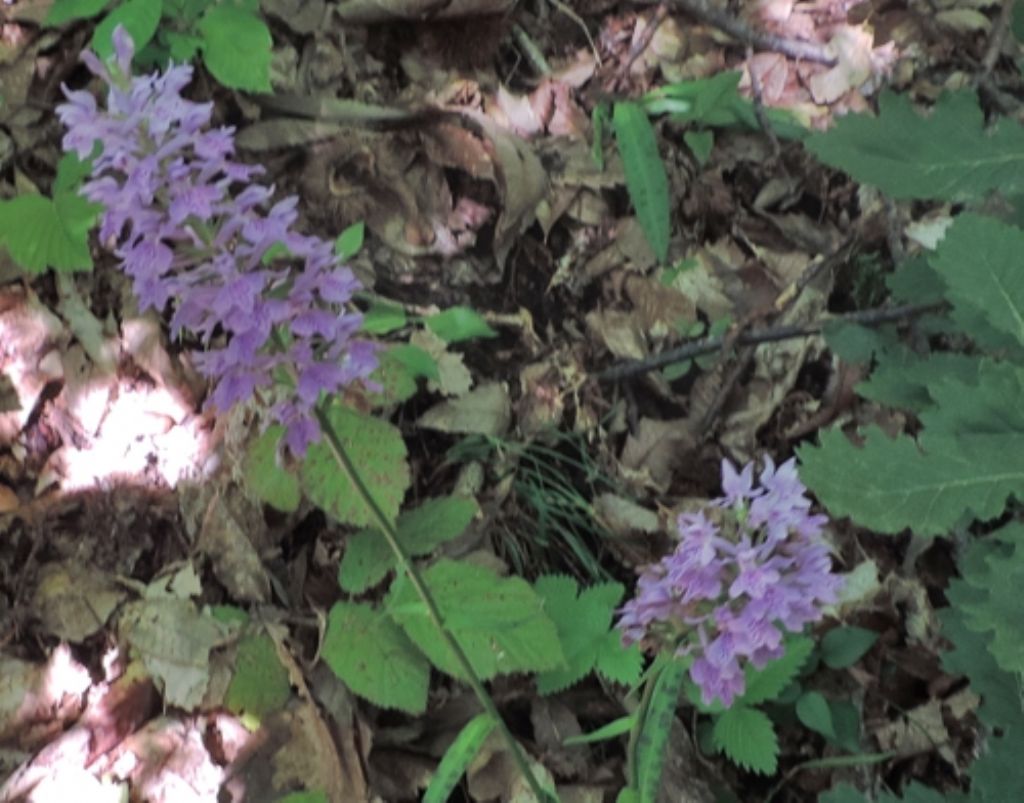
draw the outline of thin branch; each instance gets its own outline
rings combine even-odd
[[[992,27],[984,56],[981,63],[982,68],[978,79],[979,83],[991,74],[1001,53],[1006,34],[1010,27],[1013,18],[1014,0],[1003,0],[999,14]]]
[[[631,360],[618,363],[594,375],[601,382],[613,382],[628,378],[678,362],[718,351],[729,341],[734,345],[756,345],[819,334],[827,324],[835,321],[859,324],[865,326],[874,326],[905,320],[942,309],[945,303],[931,303],[869,309],[824,318],[810,324],[781,326],[747,332],[730,341],[729,335],[701,339],[651,356],[641,360]]]
[[[712,6],[709,0],[671,0],[672,6],[752,47],[756,50],[777,52],[796,60],[809,61],[834,66],[837,62],[824,45],[800,40],[790,39],[752,28],[748,24],[718,8]]]

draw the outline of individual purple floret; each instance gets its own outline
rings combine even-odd
[[[378,364],[373,343],[355,338],[362,317],[347,306],[361,283],[334,255],[332,243],[295,232],[297,198],[280,200],[264,212],[274,190],[251,181],[263,168],[233,161],[234,128],[209,128],[213,105],[191,102],[180,95],[193,76],[190,65],[171,66],[162,74],[134,77],[129,73],[134,44],[121,25],[114,31],[115,58],[107,65],[87,51],[81,56],[90,70],[109,86],[105,110],[89,92],[64,89],[67,102],[56,109],[67,130],[62,146],[85,159],[94,153],[91,178],[82,188],[83,195],[103,206],[100,240],[112,246],[132,282],[141,308],[162,311],[173,301],[172,333],[192,332],[208,347],[195,357],[199,370],[215,384],[209,402],[220,411],[256,397],[270,406],[270,417],[286,426],[285,445],[299,455],[320,435],[312,410],[323,393],[332,394],[370,375]],[[281,385],[282,375],[291,376],[294,388]]]
[[[681,514],[678,519],[679,544],[673,552],[641,573],[634,598],[623,606],[617,626],[622,630],[624,643],[631,644],[645,638],[680,655],[693,655],[690,675],[708,705],[717,697],[727,707],[745,691],[745,663],[761,668],[784,653],[783,631],[796,632],[822,618],[824,606],[835,603],[844,579],[832,572],[831,555],[822,534],[827,517],[810,513],[810,504],[792,459],[777,467],[768,457],[755,488],[753,463],[738,472],[728,460],[722,460],[723,496],[710,502],[711,518],[703,512]]]

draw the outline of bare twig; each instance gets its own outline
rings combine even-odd
[[[1012,21],[1014,5],[1014,0],[1003,0],[999,14],[994,23],[990,33],[985,53],[981,63],[981,71],[975,82],[979,83],[990,75],[1001,53],[1006,34]]]
[[[709,0],[670,0],[672,6],[687,13],[702,22],[709,25],[758,50],[778,52],[793,59],[815,62],[831,66],[836,65],[836,58],[830,54],[826,47],[816,43],[786,38],[752,28],[744,22],[711,5]]]
[[[827,324],[836,321],[859,324],[865,326],[875,326],[909,319],[942,309],[944,303],[932,303],[876,308],[822,318],[809,324],[780,326],[746,332],[731,340],[728,335],[701,339],[651,356],[642,360],[631,360],[618,363],[596,374],[594,378],[604,382],[619,381],[678,362],[712,353],[731,343],[740,346],[750,346],[819,334]]]
[[[620,87],[626,85],[629,73],[633,65],[649,46],[655,34],[668,15],[668,7],[663,1],[658,6],[647,26],[633,44],[625,62],[620,68],[615,79],[615,85]]]
[[[747,45],[747,56],[748,70],[751,81],[751,89],[753,108],[757,121],[763,132],[768,138],[772,147],[773,158],[781,165],[785,174],[785,165],[781,163],[781,146],[777,136],[764,108],[761,80],[754,69],[752,64],[753,54],[753,46]]]

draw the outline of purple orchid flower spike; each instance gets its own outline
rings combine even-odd
[[[844,580],[832,572],[831,554],[822,534],[828,518],[810,513],[810,503],[792,460],[777,466],[768,458],[755,488],[753,463],[739,471],[727,460],[722,463],[723,496],[709,503],[725,510],[713,520],[702,512],[681,514],[678,519],[679,546],[640,576],[635,596],[622,607],[618,624],[625,644],[645,640],[694,658],[689,673],[707,705],[717,698],[727,707],[745,691],[744,664],[760,668],[783,654],[783,631],[799,632],[808,624],[821,620],[825,607],[836,602]],[[740,516],[738,508],[749,502],[749,512]]]
[[[160,75],[130,76],[134,42],[122,25],[113,31],[114,58],[106,65],[93,53],[82,53],[87,67],[108,85],[105,109],[87,92],[64,89],[67,101],[56,110],[67,129],[62,145],[87,159],[99,143],[101,150],[93,159],[91,179],[81,187],[84,197],[103,205],[100,240],[114,243],[113,250],[133,284],[141,310],[174,307],[170,330],[176,335],[188,329],[208,347],[194,358],[196,366],[213,384],[208,403],[221,410],[256,399],[269,408],[269,417],[286,427],[285,445],[300,455],[320,435],[313,410],[323,397],[365,380],[377,368],[376,345],[356,337],[362,318],[350,305],[361,284],[335,256],[330,242],[295,232],[297,198],[284,198],[264,212],[274,190],[252,182],[262,168],[234,161],[234,128],[210,128],[212,104],[191,102],[180,95],[193,76],[189,65],[173,65]],[[287,257],[274,258],[270,250],[282,245]]]

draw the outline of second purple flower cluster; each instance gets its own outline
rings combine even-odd
[[[635,597],[624,605],[618,625],[627,644],[647,639],[680,655],[693,655],[690,675],[708,705],[717,697],[727,707],[745,691],[745,664],[761,668],[784,653],[783,631],[798,632],[823,616],[823,607],[835,602],[844,579],[832,572],[831,554],[822,534],[827,517],[810,513],[810,501],[798,477],[794,459],[777,466],[767,457],[756,488],[752,463],[738,473],[730,462],[722,461],[723,496],[711,502],[708,512],[684,513],[678,517],[679,546],[640,576]]]
[[[264,212],[274,190],[252,181],[263,169],[233,161],[234,131],[231,127],[211,128],[212,103],[196,103],[181,97],[192,76],[191,65],[172,66],[161,74],[131,76],[132,40],[121,26],[114,32],[116,59],[106,65],[88,51],[82,57],[89,69],[109,86],[105,110],[99,107],[92,93],[65,89],[67,101],[56,110],[67,129],[62,145],[83,159],[93,156],[91,180],[82,187],[83,195],[104,207],[100,239],[112,244],[125,272],[132,278],[141,309],[163,310],[172,300],[176,304],[171,326],[175,335],[186,329],[199,337],[207,348],[196,356],[197,368],[215,384],[210,403],[222,411],[256,396],[269,405],[271,417],[286,426],[285,444],[300,455],[320,434],[312,411],[322,393],[335,393],[370,374],[378,366],[373,343],[355,338],[362,316],[346,307],[361,285],[349,269],[339,264],[330,242],[295,232],[297,198],[280,200]]]

